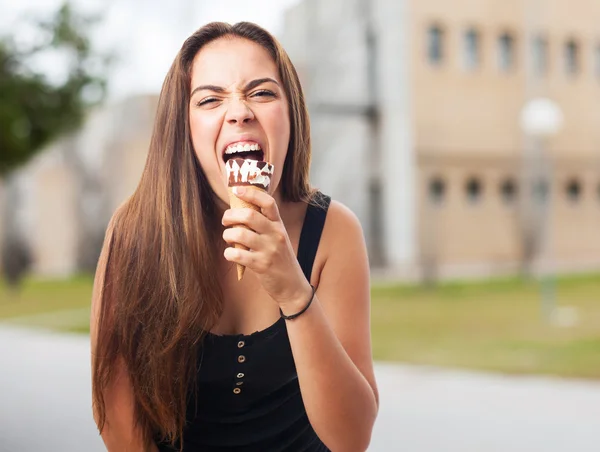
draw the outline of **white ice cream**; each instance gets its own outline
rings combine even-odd
[[[229,186],[240,185],[256,185],[268,190],[274,167],[270,163],[253,160],[237,159],[231,159],[226,162],[227,177]]]

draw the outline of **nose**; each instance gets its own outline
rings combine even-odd
[[[254,114],[243,99],[236,98],[232,99],[227,110],[226,117],[227,122],[231,124],[241,124],[249,122],[254,119]]]

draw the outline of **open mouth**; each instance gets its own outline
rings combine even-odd
[[[223,156],[224,163],[233,158],[240,158],[248,160],[264,161],[264,153],[260,145],[256,143],[248,142],[239,142],[230,145],[227,147]]]

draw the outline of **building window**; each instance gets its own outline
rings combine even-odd
[[[574,75],[578,73],[580,64],[579,59],[580,58],[579,51],[579,45],[575,40],[571,39],[565,43],[565,70],[568,75]]]
[[[582,192],[581,183],[576,179],[572,179],[566,183],[566,194],[569,201],[573,203],[577,203],[580,200]]]
[[[429,62],[434,65],[438,65],[442,63],[444,55],[444,32],[442,28],[438,25],[433,25],[428,28],[427,45],[427,53]]]
[[[548,42],[546,38],[540,35],[533,38],[533,67],[534,71],[538,76],[545,75],[547,72],[549,67],[548,56]]]
[[[479,66],[480,62],[480,35],[478,31],[472,28],[466,31],[464,35],[464,47],[463,51],[464,53],[464,65],[465,69],[470,70],[474,70]]]
[[[433,178],[429,183],[428,193],[430,201],[434,204],[438,205],[443,203],[445,199],[446,191],[446,183],[442,178],[438,176]]]
[[[501,183],[500,188],[500,194],[503,202],[507,205],[511,205],[515,202],[517,194],[517,186],[515,180],[512,178],[507,178]]]
[[[537,204],[542,205],[546,203],[548,198],[549,192],[549,182],[545,179],[539,179],[533,183],[532,189],[535,200]]]
[[[483,192],[483,188],[480,180],[475,177],[471,177],[467,182],[465,187],[466,191],[467,200],[472,204],[478,203],[481,200]]]
[[[594,68],[595,76],[600,79],[600,43],[595,46],[594,53]]]
[[[515,64],[515,39],[510,33],[504,33],[499,36],[498,41],[498,63],[500,71],[507,72],[512,70]]]

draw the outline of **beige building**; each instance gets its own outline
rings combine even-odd
[[[546,257],[557,266],[570,269],[600,266],[600,133],[600,3],[593,0],[500,1],[492,0],[446,2],[429,0],[411,1],[412,68],[413,106],[416,150],[419,172],[419,225],[421,249],[442,265],[500,267],[517,263],[525,252],[522,209],[531,207],[522,204],[533,182],[523,177],[529,149],[519,126],[519,114],[525,103],[533,97],[544,96],[556,102],[564,114],[564,126],[555,137],[549,139],[545,150],[550,166],[551,189]]]
[[[371,142],[383,149],[394,148],[412,168],[403,170],[413,188],[385,176],[386,164],[372,159],[373,149],[362,148],[372,165],[371,196],[364,207],[356,209],[365,223],[381,225],[367,230],[370,244],[380,247],[382,264],[395,274],[406,274],[399,269],[412,267],[411,275],[435,274],[441,276],[482,275],[516,271],[528,255],[532,264],[571,270],[600,269],[600,151],[600,2],[593,0],[459,0],[451,2],[439,0],[381,0],[344,2],[346,13],[335,16],[332,9],[314,0],[306,0],[289,12],[284,42],[301,68],[311,103],[318,106],[326,97],[318,90],[329,77],[333,86],[350,88],[337,95],[346,103],[371,91],[374,115],[362,114],[362,122],[375,124]],[[540,148],[519,127],[520,112],[528,100],[540,96],[552,99],[564,113],[564,126]],[[401,263],[386,255],[390,237],[396,230],[381,213],[392,210],[413,221],[412,233],[404,238],[417,244]],[[390,120],[386,103],[390,96],[403,103],[405,115],[395,117],[397,128],[409,127],[399,142],[390,139],[381,126]],[[400,206],[377,194],[396,189],[414,190],[416,202]],[[312,108],[316,131],[322,130],[319,108]],[[326,136],[315,136],[315,143],[326,143],[334,140]],[[542,187],[543,196],[533,200],[534,187]],[[327,17],[330,21],[325,32],[319,31]],[[338,114],[338,121],[349,116],[347,110]],[[345,80],[361,78],[358,73],[363,77],[353,85]]]
[[[81,129],[75,134],[59,139],[17,171],[11,179],[13,196],[17,196],[11,218],[13,230],[18,230],[29,246],[32,256],[32,271],[37,277],[51,278],[68,276],[81,271],[89,271],[94,269],[104,237],[105,229],[112,213],[136,188],[145,163],[158,99],[158,95],[141,95],[92,111]],[[0,208],[2,201],[2,189],[0,185]],[[4,234],[0,231],[0,241]]]

